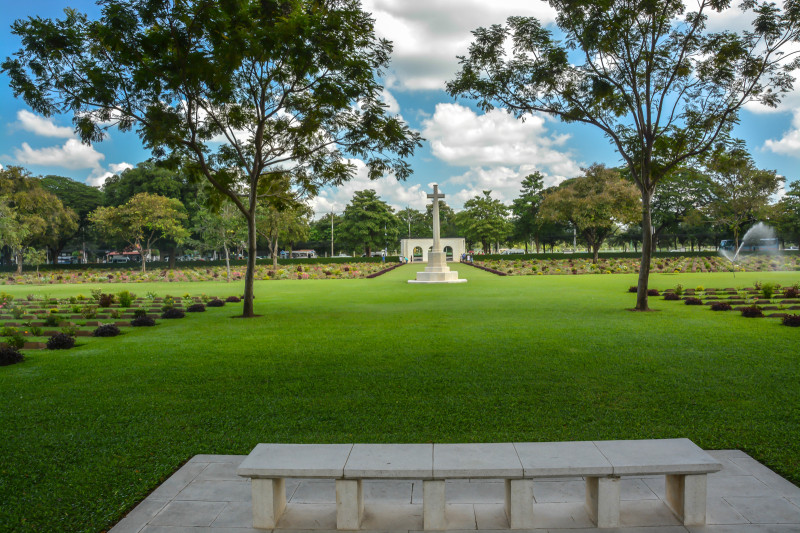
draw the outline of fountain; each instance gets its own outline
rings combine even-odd
[[[762,222],[758,222],[747,231],[742,238],[738,247],[735,251],[720,247],[719,253],[731,262],[733,267],[739,259],[741,251],[759,253],[778,253],[777,239],[775,237],[774,229]]]

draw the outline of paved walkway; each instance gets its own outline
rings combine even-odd
[[[623,478],[621,482],[621,529],[599,529],[593,527],[583,507],[585,485],[581,478],[537,481],[534,490],[538,523],[536,531],[601,531],[609,533],[800,533],[800,489],[739,450],[709,452],[724,465],[722,471],[708,476],[708,525],[701,527],[683,527],[664,504],[664,477]],[[252,528],[250,482],[236,475],[236,469],[245,456],[197,455],[176,472],[112,529],[110,533],[253,533],[266,531]],[[421,481],[364,481],[366,507],[362,530],[408,532],[422,530]],[[508,524],[503,511],[504,483],[482,480],[471,482],[447,482],[449,530],[487,531],[507,530]],[[279,524],[279,530],[335,530],[335,493],[333,481],[287,480],[287,509]]]

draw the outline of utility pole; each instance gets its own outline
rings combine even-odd
[[[331,257],[335,256],[334,255],[334,214],[332,210],[331,212]]]

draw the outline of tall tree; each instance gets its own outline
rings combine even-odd
[[[795,244],[800,248],[800,181],[793,181],[789,186],[785,194],[776,207],[774,221],[777,225],[779,230],[784,237],[788,239],[793,239]]]
[[[396,242],[398,237],[400,222],[389,205],[378,197],[375,190],[365,190],[363,191],[356,191],[351,201],[344,210],[341,232],[346,236],[345,240],[355,248],[363,249],[368,256],[376,249],[383,249],[387,244]]]
[[[73,210],[66,208],[56,196],[42,187],[39,179],[31,177],[22,167],[11,166],[0,170],[0,197],[5,197],[13,220],[9,225],[9,240],[4,242],[12,248],[12,254],[16,260],[18,273],[22,272],[25,248],[35,243],[50,245],[64,234],[73,234],[77,226],[77,215]]]
[[[513,219],[514,233],[515,237],[524,241],[526,252],[528,251],[528,245],[532,240],[535,244],[536,252],[540,252],[540,233],[543,222],[538,215],[543,197],[544,184],[543,183],[544,177],[537,171],[523,179],[519,197],[513,200],[511,208]]]
[[[753,101],[774,107],[794,82],[788,71],[800,67],[796,52],[783,50],[799,39],[800,7],[795,0],[787,0],[782,10],[769,1],[745,0],[740,7],[754,19],[751,31],[711,33],[706,30],[708,13],[730,9],[730,1],[698,0],[696,12],[686,12],[684,0],[606,0],[548,0],[558,13],[556,23],[565,36],[560,42],[533,17],[510,17],[506,24],[477,29],[467,57],[461,57],[462,71],[446,86],[450,94],[476,98],[484,111],[499,106],[520,117],[534,113],[547,113],[564,121],[590,124],[602,131],[622,157],[641,194],[642,252],[636,304],[636,310],[648,310],[647,291],[652,250],[651,203],[655,191],[660,182],[682,164],[709,151],[717,141],[726,141],[743,105]]]
[[[187,210],[188,217],[192,218],[194,214],[194,208],[199,206],[196,200],[201,193],[202,188],[197,180],[191,179],[189,175],[180,168],[167,168],[159,165],[154,161],[139,162],[134,168],[127,169],[116,175],[107,178],[103,186],[103,194],[105,205],[114,207],[123,205],[137,194],[144,192],[179,200]],[[170,239],[165,239],[162,245],[168,249],[169,261],[169,268],[174,268],[178,250],[178,243]]]
[[[389,116],[381,99],[382,86],[376,81],[388,64],[391,44],[375,36],[373,21],[356,0],[199,0],[180,2],[137,0],[99,0],[102,15],[96,22],[69,8],[63,20],[32,18],[15,22],[12,32],[22,38],[22,49],[2,64],[13,88],[34,110],[48,117],[56,112],[73,112],[77,132],[83,141],[100,141],[109,123],[125,131],[135,127],[146,146],[158,157],[169,154],[188,172],[200,175],[235,204],[248,222],[248,255],[243,316],[253,316],[253,279],[256,256],[256,214],[258,205],[287,191],[272,184],[288,176],[294,184],[290,191],[313,195],[322,185],[337,185],[354,177],[357,167],[347,157],[364,159],[371,180],[391,173],[404,180],[412,171],[403,158],[412,155],[421,138],[396,117]]]
[[[432,237],[432,215],[430,216],[412,208],[408,207],[397,212],[397,217],[401,223],[400,232],[400,238],[428,238]],[[440,202],[440,210],[444,203]]]
[[[267,240],[274,269],[277,269],[280,243],[291,243],[308,238],[310,223],[313,212],[309,206],[303,203],[276,206],[271,203],[267,203],[260,207],[257,214],[256,225],[259,234]]]
[[[727,152],[715,154],[706,164],[713,183],[713,198],[708,207],[708,212],[713,219],[733,232],[735,245],[738,250],[739,237],[744,227],[753,224],[759,219],[767,216],[770,197],[778,192],[784,181],[783,177],[777,175],[775,171],[762,170],[758,169],[749,154],[740,147]]]
[[[681,223],[692,213],[702,210],[711,202],[712,194],[712,181],[706,173],[691,167],[682,167],[677,169],[664,178],[654,193],[651,205],[653,235],[652,244],[654,252],[661,234],[667,230],[676,231]]]
[[[230,257],[230,249],[237,244],[246,242],[247,230],[243,220],[235,206],[230,201],[224,201],[218,206],[210,205],[206,198],[196,200],[191,217],[191,232],[200,238],[188,240],[196,248],[203,251],[214,251],[223,250],[226,263],[226,281],[231,282]]]
[[[464,234],[466,240],[473,242],[478,242],[482,244],[483,253],[487,254],[491,253],[493,243],[498,243],[505,240],[510,234],[513,227],[507,218],[508,208],[502,202],[491,197],[491,190],[484,190],[482,196],[478,195],[464,203],[464,210],[458,213],[457,218],[458,224]]]
[[[188,218],[184,208],[178,200],[148,193],[138,193],[125,204],[117,207],[100,207],[90,215],[91,222],[103,233],[110,237],[124,239],[141,255],[141,271],[146,272],[146,257],[159,238],[166,238],[181,242],[188,237],[188,232],[182,223]]]
[[[67,243],[77,235],[81,235],[85,249],[85,232],[89,225],[88,215],[103,203],[103,193],[97,188],[62,176],[48,175],[40,180],[43,187],[60,199],[64,206],[73,210],[78,215],[77,226],[74,233],[64,233],[54,240],[51,249],[54,264]]]
[[[618,231],[620,226],[635,221],[640,205],[638,192],[634,186],[621,178],[618,172],[600,165],[593,165],[585,170],[584,176],[565,181],[559,188],[544,198],[541,207],[541,217],[554,221],[569,221],[583,237],[593,252],[593,262],[597,263],[599,250],[605,240]]]

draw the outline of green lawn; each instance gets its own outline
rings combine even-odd
[[[635,275],[498,277],[466,266],[458,267],[467,284],[425,286],[406,284],[419,266],[414,264],[372,280],[296,280],[256,282],[256,319],[232,319],[242,304],[232,304],[107,339],[78,339],[79,347],[65,352],[31,351],[25,363],[0,369],[0,531],[101,531],[107,529],[194,454],[246,454],[259,442],[400,442],[541,441],[688,437],[705,449],[741,448],[794,482],[800,483],[800,328],[781,327],[779,319],[751,319],[653,298],[650,305],[660,312],[633,313],[634,295],[626,293]],[[743,287],[762,280],[788,285],[800,280],[800,272],[781,273],[653,275],[651,287]],[[107,285],[104,290],[226,296],[241,293],[241,284],[212,283]],[[73,286],[6,286],[1,289],[22,296],[36,291],[54,297],[90,293],[90,285]]]

